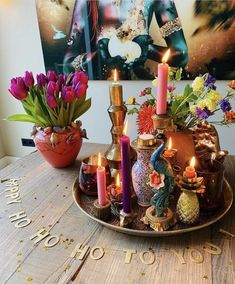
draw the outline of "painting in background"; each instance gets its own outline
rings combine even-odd
[[[67,74],[77,68],[88,73],[90,79],[101,80],[110,79],[114,68],[118,69],[120,78],[125,80],[138,79],[151,80],[156,74],[157,66],[166,50],[171,48],[171,57],[168,64],[177,67],[184,67],[184,79],[191,79],[200,74],[209,72],[218,79],[234,79],[235,75],[235,6],[234,1],[216,0],[217,1],[191,0],[184,1],[180,0],[116,0],[112,1],[108,0],[93,1],[87,0],[36,0],[37,13],[46,70],[52,69],[59,73]]]

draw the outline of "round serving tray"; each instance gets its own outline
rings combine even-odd
[[[112,217],[109,221],[105,222],[101,220],[96,218],[93,214],[93,203],[95,199],[94,197],[85,195],[79,188],[79,183],[77,178],[74,184],[72,190],[73,198],[79,209],[85,214],[92,219],[96,221],[106,227],[113,230],[130,235],[150,237],[167,236],[175,235],[193,231],[201,229],[210,225],[216,222],[222,218],[229,210],[232,204],[233,200],[233,192],[231,187],[225,178],[223,184],[222,198],[223,202],[219,209],[212,215],[200,215],[198,223],[193,226],[186,225],[179,222],[168,230],[166,231],[159,231],[161,232],[154,231],[148,226],[144,225],[140,220],[144,214],[146,209],[139,206],[135,207],[135,212],[137,212],[137,218],[133,223],[132,228],[124,228],[119,226],[119,220],[118,213],[115,207],[112,207]]]

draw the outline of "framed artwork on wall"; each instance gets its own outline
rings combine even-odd
[[[156,76],[157,66],[166,50],[170,48],[171,54],[169,61],[170,66],[183,68],[184,79],[193,79],[199,74],[208,72],[218,79],[233,79],[235,75],[235,2],[230,0],[216,0],[212,1],[202,0],[112,0],[36,0],[36,5],[43,52],[46,70],[54,70],[58,73],[68,74],[75,69],[83,70],[88,74],[90,79],[103,80],[110,79],[114,68],[118,70],[120,79],[127,80],[151,80]]]

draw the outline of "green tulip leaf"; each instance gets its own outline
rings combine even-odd
[[[91,104],[91,98],[90,98],[86,100],[83,104],[79,106],[79,108],[75,110],[74,115],[72,121],[73,121],[79,117],[83,114],[90,108]]]
[[[7,118],[7,120],[11,121],[15,121],[30,122],[37,124],[38,124],[37,118],[36,120],[34,117],[33,117],[29,115],[25,114],[14,114],[16,115],[12,115]]]

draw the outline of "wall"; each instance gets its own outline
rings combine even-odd
[[[1,159],[4,155],[5,157],[5,152],[3,146],[3,140],[1,136],[0,137],[0,157]]]
[[[11,114],[23,112],[21,104],[8,94],[9,82],[12,77],[23,75],[25,70],[30,70],[35,73],[44,72],[44,66],[35,6],[34,0],[7,0],[9,1],[0,0],[0,67],[1,79],[0,90],[1,94],[0,99],[0,119],[5,118]],[[111,140],[109,131],[111,126],[107,111],[109,104],[109,98],[108,94],[109,82],[96,81],[89,82],[88,96],[92,96],[92,108],[82,118],[84,128],[86,128],[91,142],[106,143],[110,143]],[[5,155],[22,156],[35,149],[21,146],[21,137],[29,138],[32,125],[28,123],[11,122],[0,120],[0,130],[3,140]],[[225,127],[218,127],[222,149],[228,149],[230,153],[235,154],[235,150],[233,146],[232,135],[235,129],[235,124],[229,128]],[[151,82],[141,81],[123,82],[124,87],[124,97],[126,100],[131,96],[137,96],[144,87],[151,86]],[[133,140],[136,136],[136,132],[135,117],[129,117],[129,134]],[[226,82],[218,82],[220,91],[225,92],[225,87]],[[178,87],[179,92],[185,82],[181,82]]]

